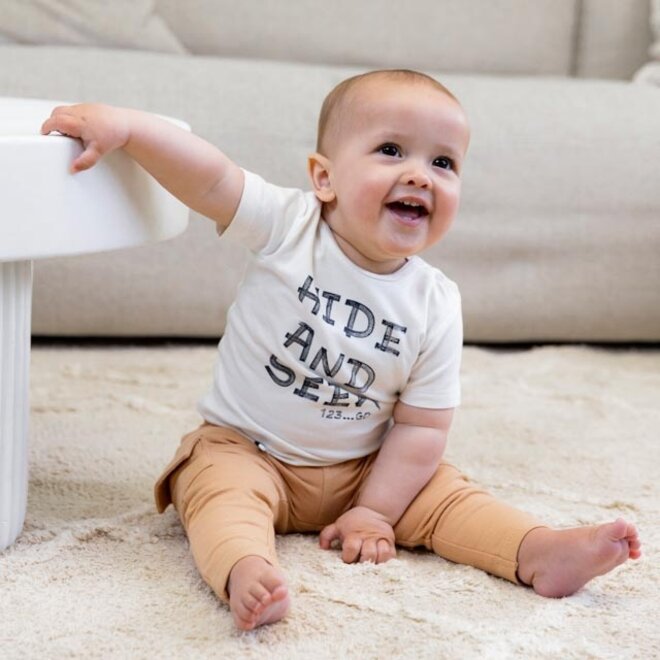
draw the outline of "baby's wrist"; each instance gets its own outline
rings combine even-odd
[[[364,510],[364,513],[370,516],[376,517],[379,521],[384,522],[393,527],[396,522],[390,514],[389,516],[384,507],[379,506],[374,503],[358,501],[354,507],[354,510],[360,509]]]

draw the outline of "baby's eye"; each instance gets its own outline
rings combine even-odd
[[[454,162],[451,158],[445,157],[439,157],[433,160],[433,167],[438,167],[442,169],[453,170],[454,168]]]
[[[401,150],[397,145],[388,143],[389,144],[384,144],[379,147],[377,151],[382,154],[387,156],[396,157],[401,156]]]

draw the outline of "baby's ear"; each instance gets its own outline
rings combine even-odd
[[[331,169],[331,161],[324,156],[318,153],[313,153],[308,158],[308,171],[315,194],[320,201],[325,203],[332,202],[335,198],[335,192],[332,184]]]

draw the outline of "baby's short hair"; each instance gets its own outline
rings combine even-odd
[[[326,97],[321,108],[318,124],[316,151],[326,156],[327,138],[334,125],[341,121],[341,114],[351,94],[357,87],[371,79],[378,77],[384,77],[396,81],[426,84],[431,86],[458,102],[455,96],[443,85],[429,75],[417,71],[406,69],[386,69],[367,72],[348,78],[336,85]]]

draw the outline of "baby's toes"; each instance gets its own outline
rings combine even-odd
[[[641,555],[641,543],[638,539],[633,541],[629,542],[629,557],[632,559],[638,559]]]
[[[275,602],[284,600],[288,595],[288,588],[284,585],[280,585],[274,589],[271,595],[271,599]]]
[[[251,611],[247,606],[240,602],[232,611],[232,613],[235,622],[238,628],[244,630],[250,630],[255,626],[258,618],[258,615]]]
[[[280,600],[286,597],[288,590],[286,586],[278,575],[273,574],[262,577],[264,591],[266,592],[267,596],[266,602],[273,600]]]
[[[260,611],[271,601],[271,595],[268,589],[262,583],[254,583],[250,588],[248,595],[254,602],[251,608],[254,611]]]
[[[247,593],[243,598],[241,603],[245,611],[251,615],[258,616],[262,610],[264,606],[261,600],[250,593]]]

